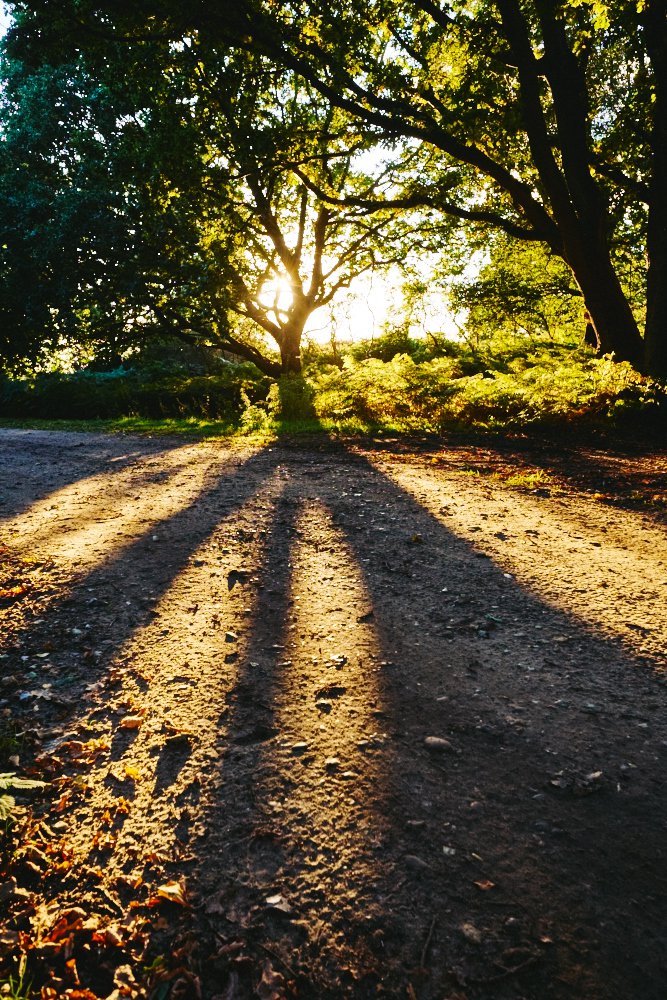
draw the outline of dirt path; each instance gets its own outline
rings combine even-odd
[[[590,484],[594,459],[567,480],[552,461],[549,484],[523,490],[485,473],[539,458],[478,451],[471,473],[470,456],[454,446],[411,455],[400,447],[348,448],[327,442],[256,448],[5,430],[0,436],[1,540],[5,546],[1,707],[9,769],[48,777],[50,786],[31,797],[34,813],[0,886],[7,917],[0,930],[0,983],[22,954],[41,997],[402,998],[425,1000],[663,1000],[667,973],[665,836],[667,832],[665,677],[667,673],[667,545],[660,511],[614,500],[610,475],[642,478],[657,491],[666,456],[596,457],[607,491]]]

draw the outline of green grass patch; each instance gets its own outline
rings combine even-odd
[[[502,475],[498,477],[501,483],[509,487],[516,487],[530,489],[534,489],[553,485],[553,480],[544,470],[538,469],[537,470],[517,472],[509,475]]]
[[[0,428],[118,434],[133,434],[155,436],[178,435],[195,438],[226,438],[240,435],[238,426],[228,421],[219,421],[193,417],[155,419],[144,417],[121,417],[108,419],[86,420],[61,420],[0,418]]]

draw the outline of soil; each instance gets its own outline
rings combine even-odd
[[[593,440],[283,441],[267,446],[5,430],[0,433],[3,649],[0,664],[0,769],[50,782],[43,790],[18,790],[17,818],[2,847],[0,982],[20,973],[40,997],[383,998],[435,1000],[663,1000],[666,980],[667,726],[664,713],[667,648],[666,450],[631,442],[621,447]]]

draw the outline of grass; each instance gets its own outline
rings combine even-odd
[[[499,477],[502,484],[510,487],[517,487],[531,489],[535,489],[540,487],[553,485],[553,480],[543,469],[536,469],[538,470],[517,472],[507,476],[501,476]]]
[[[49,420],[34,418],[0,418],[0,428],[122,434],[167,435],[183,435],[197,438],[238,436],[240,430],[228,421],[210,420],[196,417],[155,419],[142,417],[118,417],[117,418],[86,420]]]
[[[0,996],[6,1000],[29,1000],[34,994],[32,988],[32,980],[26,981],[27,970],[26,967],[26,957],[24,953],[19,966],[19,973],[16,979],[12,974],[6,980],[0,980]]]
[[[339,419],[325,418],[282,419],[265,414],[265,419],[256,426],[244,427],[225,422],[195,417],[155,419],[140,417],[130,417],[90,420],[50,420],[27,418],[18,419],[0,418],[0,428],[73,432],[119,434],[134,434],[154,437],[165,436],[183,436],[194,440],[217,439],[241,439],[255,441],[275,440],[277,436],[325,434],[333,436],[364,436],[370,434],[395,434],[401,432],[401,428],[391,421],[382,422],[368,421],[355,417]]]

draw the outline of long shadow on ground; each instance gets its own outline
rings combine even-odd
[[[103,662],[86,661],[73,682],[78,699],[62,698],[63,729],[90,709],[79,683],[104,679],[106,665],[153,617],[153,605],[125,605],[112,582],[122,575],[146,585],[154,599],[167,592],[204,538],[251,497],[260,495],[279,464],[284,474],[270,529],[261,544],[246,646],[220,683],[228,705],[219,723],[221,764],[212,761],[201,777],[202,795],[190,807],[205,828],[200,835],[180,830],[190,860],[182,861],[197,906],[175,921],[178,938],[156,927],[155,941],[176,954],[183,939],[197,940],[191,959],[206,996],[284,995],[305,998],[380,997],[536,999],[659,1000],[667,964],[661,929],[664,925],[665,735],[654,715],[662,700],[662,690],[613,645],[520,588],[362,457],[331,448],[325,453],[277,448],[221,471],[212,468],[197,499],[160,526],[163,545],[153,546],[148,533],[82,576],[66,600],[92,617]],[[292,564],[306,544],[303,518],[330,531],[327,560],[352,558],[364,594],[351,600],[331,581],[338,626],[347,614],[351,628],[323,638],[316,668],[307,631],[302,649],[287,625],[293,606]],[[32,651],[58,636],[58,604],[19,641]],[[326,714],[310,694],[322,669],[333,677]],[[338,740],[351,766],[323,765],[321,747]],[[73,895],[78,875],[74,871],[49,891]],[[362,722],[349,712],[355,691],[367,698]],[[162,795],[169,776],[157,774],[154,796]],[[300,742],[293,726],[300,717],[309,737]],[[350,745],[347,734],[367,727],[366,737]],[[449,742],[431,750],[423,741],[433,736]],[[311,544],[314,573],[320,556]]]
[[[91,465],[95,467],[96,476],[106,471],[110,475],[151,459],[157,460],[184,445],[180,439],[166,439],[159,441],[141,440],[138,447],[137,440],[105,435],[100,448],[101,436],[87,433],[47,434],[32,431],[0,430],[0,515],[4,518],[17,515],[48,495],[89,477]],[[26,463],[23,459],[24,451],[30,457]]]
[[[248,960],[247,949],[270,959],[289,995],[303,997],[454,996],[473,998],[580,997],[619,1000],[661,997],[666,958],[661,931],[666,913],[660,877],[667,802],[661,776],[666,748],[652,728],[662,692],[626,656],[571,618],[535,599],[460,540],[362,457],[329,455],[326,467],[316,457],[294,453],[286,460],[291,477],[264,552],[263,593],[254,615],[253,636],[230,698],[221,743],[225,757],[207,821],[209,829],[199,877],[201,940],[218,942],[201,968],[209,995],[257,986],[257,964]],[[327,511],[363,573],[377,645],[366,667],[377,675],[381,739],[358,753],[352,792],[337,775],[324,776],[315,741],[294,756],[293,734],[280,730],[285,701],[298,699],[308,666],[286,632],[290,571],[306,491]],[[343,735],[347,724],[341,702],[325,722]],[[437,755],[423,744],[432,735],[450,740],[450,748]],[[538,648],[524,638],[538,625],[542,641]],[[351,657],[341,634],[335,644]],[[565,632],[570,639],[565,647],[555,641]]]

